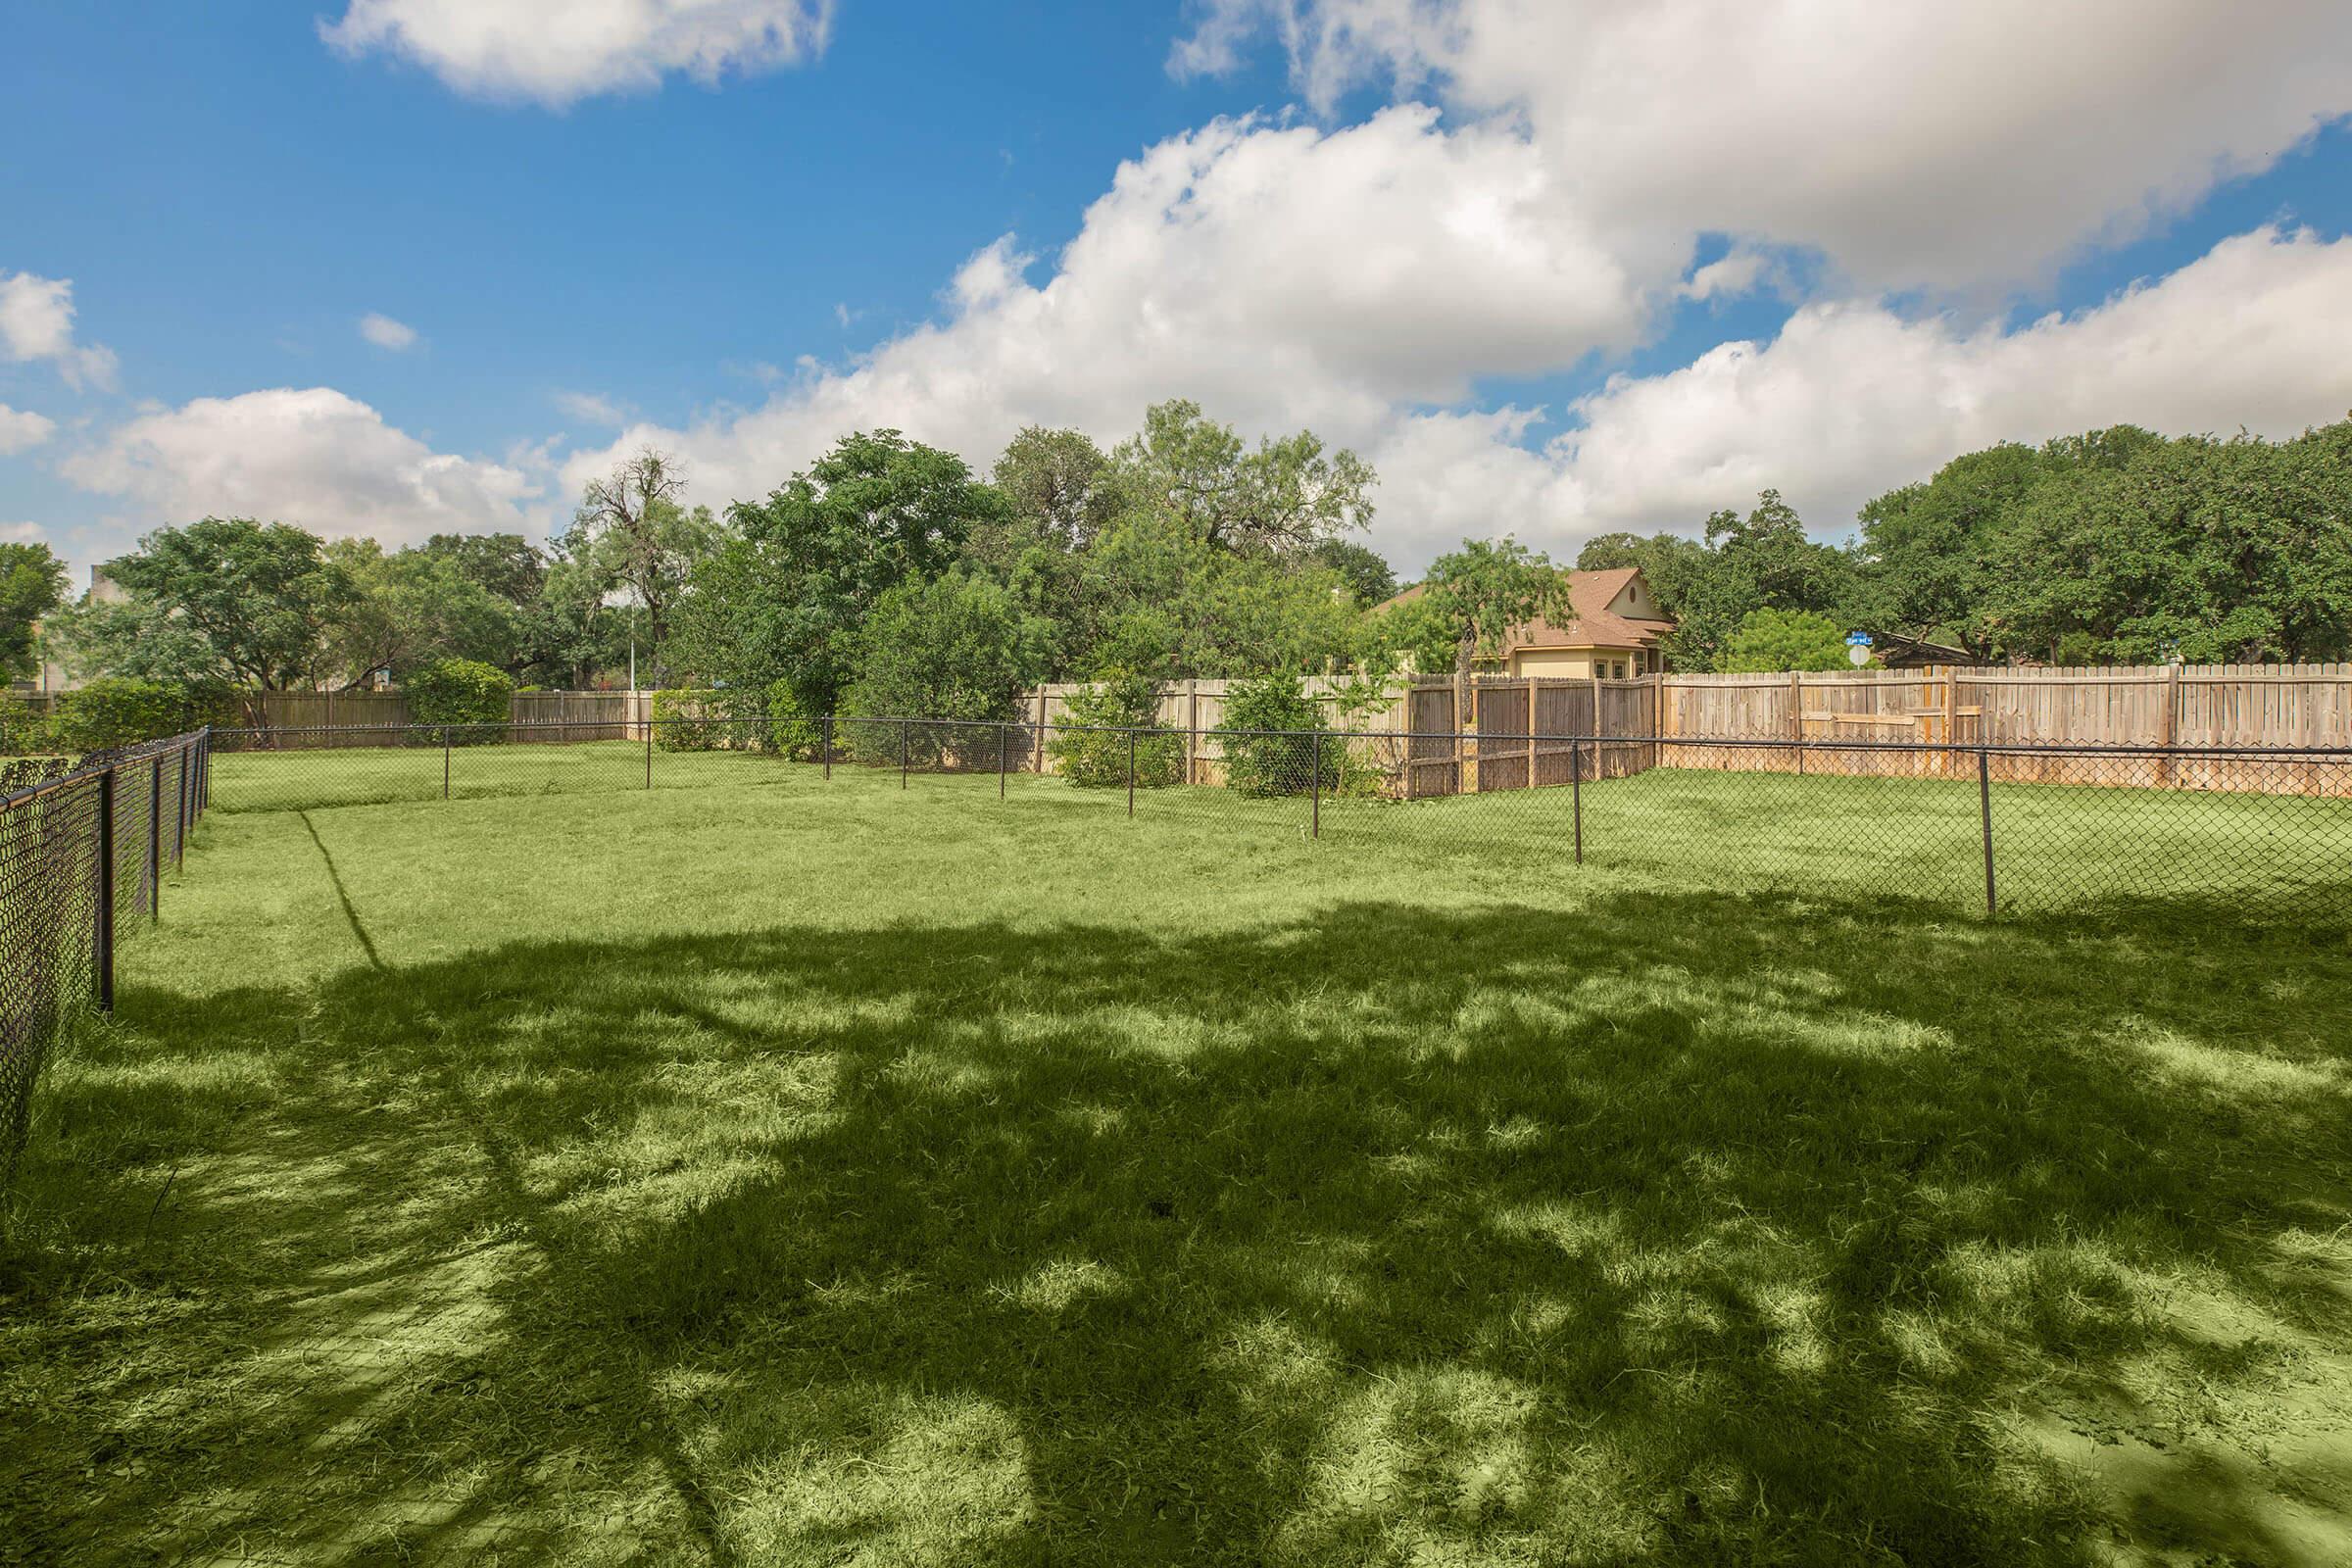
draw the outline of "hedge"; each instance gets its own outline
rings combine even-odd
[[[474,661],[443,660],[424,666],[402,682],[413,723],[451,727],[448,739],[458,745],[484,744],[505,739],[514,686],[512,678],[494,666]]]

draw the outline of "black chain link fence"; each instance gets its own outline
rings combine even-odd
[[[189,830],[205,808],[209,757],[206,732],[200,731],[81,758],[18,760],[0,777],[0,1181],[11,1179],[25,1137],[32,1088],[60,1038],[90,1010],[112,1010],[116,943],[159,913],[163,872],[183,858]]]
[[[1734,889],[1903,898],[1985,911],[2144,903],[2331,924],[2352,915],[2352,749],[2190,748],[1416,733],[1184,731],[988,720],[837,717],[819,719],[703,718],[604,725],[425,726],[215,732],[223,758],[222,810],[258,810],[494,796],[824,781],[841,771],[914,781],[959,775],[958,798],[1087,801],[1115,815],[1196,824],[1201,833],[1301,835],[1354,851],[1489,863],[1505,877],[1585,864]]]

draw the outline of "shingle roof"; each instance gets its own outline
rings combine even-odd
[[[1503,641],[1504,655],[1518,649],[1595,646],[1652,648],[1660,636],[1674,628],[1673,620],[1628,617],[1605,608],[1639,572],[1639,567],[1567,571],[1569,606],[1574,614],[1563,626],[1542,617],[1515,628]],[[1385,602],[1379,609],[1398,607],[1419,598],[1423,590],[1417,583]]]

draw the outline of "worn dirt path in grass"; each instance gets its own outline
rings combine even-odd
[[[560,1267],[541,1246],[528,1209],[444,1075],[322,1054],[313,998],[248,993],[214,1004],[246,1014],[268,1054],[266,1077],[216,1152],[181,1166],[137,1237],[161,1288],[130,1278],[84,1282],[105,1304],[10,1337],[3,1386],[24,1436],[0,1466],[0,1498],[18,1524],[0,1535],[0,1561],[98,1563],[707,1562],[709,1532],[632,1362],[586,1326],[549,1323],[564,1299]],[[319,838],[291,816],[251,832],[291,885],[282,907],[310,965],[337,941],[360,962],[382,962],[340,891]],[[88,1043],[89,1052],[169,1050],[167,1033],[136,1042],[113,1028]],[[191,1271],[208,1281],[200,1296],[163,1282]],[[285,931],[256,930],[263,947]]]

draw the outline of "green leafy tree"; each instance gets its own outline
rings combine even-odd
[[[67,585],[67,568],[44,542],[9,542],[0,544],[0,673],[13,679],[29,675],[37,668],[36,634],[39,622],[62,603]]]
[[[416,547],[387,554],[371,539],[336,540],[324,546],[326,559],[346,571],[358,594],[328,634],[340,680],[355,683],[376,668],[386,669],[401,681],[423,662],[449,659],[475,661],[506,670],[519,663],[525,642],[528,612],[481,585],[451,551]]]
[[[1370,496],[1377,475],[1352,450],[1326,451],[1322,440],[1307,430],[1278,440],[1264,437],[1252,451],[1230,426],[1205,418],[1198,403],[1178,399],[1149,408],[1143,432],[1116,448],[1111,457],[1117,479],[1134,503],[1175,519],[1212,545],[1235,551],[1300,552],[1369,522],[1374,511]]]
[[[1506,536],[1498,541],[1464,540],[1460,549],[1436,558],[1422,579],[1419,610],[1400,629],[1417,640],[1416,655],[1434,660],[1421,667],[1434,670],[1449,663],[1455,674],[1455,712],[1471,712],[1470,680],[1476,658],[1494,655],[1510,630],[1560,606],[1565,581],[1546,557]],[[1449,654],[1444,664],[1434,662],[1441,653]]]
[[[1993,589],[1995,542],[2048,473],[2043,456],[2033,448],[2007,443],[1955,459],[1925,483],[1904,486],[1873,499],[1861,509],[1860,577],[1854,617],[1881,632],[1957,642],[1979,659],[1993,653],[1982,612]]]
[[[362,596],[347,567],[328,558],[318,536],[287,524],[209,517],[184,527],[161,529],[144,537],[139,553],[109,563],[105,571],[129,596],[126,604],[82,606],[68,632],[76,664],[103,672],[172,680],[199,686],[234,685],[271,691],[311,688],[332,680],[344,666],[337,637]]]
[[[1326,539],[1313,546],[1307,554],[1314,563],[1333,571],[1344,581],[1358,608],[1368,609],[1386,602],[1398,591],[1394,570],[1386,560],[1367,546],[1346,539]]]
[[[1165,680],[1200,674],[1238,676],[1277,670],[1308,671],[1349,656],[1355,637],[1353,603],[1338,574],[1315,564],[1259,554],[1240,555],[1213,544],[1179,518],[1144,512],[1118,522],[1083,559],[1080,596],[1100,620],[1088,639],[1095,664],[1118,664]]]
[[[886,593],[903,583],[936,577],[954,562],[976,524],[1001,518],[1007,505],[994,488],[974,479],[961,459],[887,430],[845,436],[825,457],[758,503],[739,503],[729,511],[733,533],[700,567],[678,609],[675,651],[682,666],[733,687],[761,687],[789,679],[805,712],[832,712],[858,669],[863,621]]]
[[[851,725],[850,739],[895,762],[902,739],[912,747],[911,760],[924,766],[951,755],[968,760],[991,756],[1001,737],[981,727],[1012,720],[1020,694],[1038,677],[1049,629],[1025,616],[1006,590],[985,579],[953,572],[926,582],[908,581],[885,593],[861,627],[856,677],[844,693],[843,713],[855,717],[912,717],[971,721],[965,725],[917,725],[903,733],[888,726]]]
[[[622,590],[644,612],[645,647],[657,682],[665,670],[663,657],[671,612],[698,564],[718,549],[724,530],[707,507],[683,507],[684,474],[674,459],[649,447],[617,466],[611,474],[587,483],[572,523],[559,546],[565,559],[579,564],[604,598]]]
[[[1764,609],[1750,612],[1726,644],[1719,668],[1728,671],[1824,671],[1850,667],[1844,629],[1837,619],[1816,612]]]
[[[1120,513],[1122,500],[1107,458],[1090,437],[1074,429],[1052,429],[1032,425],[1018,432],[993,466],[989,480],[1007,502],[1007,511],[973,532],[969,547],[976,556],[996,559],[1036,545],[1068,553],[1085,549]]]
[[[446,561],[463,579],[519,611],[531,606],[542,592],[548,566],[547,557],[517,532],[481,534],[435,534],[414,550],[423,557]]]
[[[1810,540],[1799,517],[1775,490],[1767,489],[1745,517],[1728,509],[1710,515],[1705,528],[1707,558],[1702,567],[1680,587],[1673,611],[1678,626],[1665,640],[1668,656],[1680,669],[1719,669],[1732,638],[1749,613],[1760,609],[1811,611],[1838,617],[1853,588],[1853,564],[1844,552]]]
[[[643,607],[610,605],[611,579],[600,564],[573,556],[562,537],[551,542],[551,558],[537,598],[525,621],[524,673],[550,684],[586,690],[603,673],[623,667]],[[649,661],[646,676],[650,685],[652,672]]]

